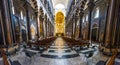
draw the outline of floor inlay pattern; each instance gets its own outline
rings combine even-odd
[[[62,38],[57,38],[50,47],[50,48],[47,49],[49,50],[44,51],[42,55],[41,54],[42,57],[51,58],[60,58],[58,59],[65,58],[71,58],[79,56],[80,55],[73,50],[72,51],[70,47],[69,49],[69,47],[66,43]]]

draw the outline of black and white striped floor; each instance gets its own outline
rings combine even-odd
[[[71,58],[79,56],[80,55],[73,50],[71,50],[71,49],[62,38],[61,39],[60,37],[56,39],[50,47],[50,49],[49,47],[47,51],[46,49],[45,53],[44,51],[41,56],[49,58],[60,58],[58,59],[63,58]]]

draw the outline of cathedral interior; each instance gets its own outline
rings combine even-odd
[[[120,65],[120,12],[120,0],[0,0],[0,65]]]

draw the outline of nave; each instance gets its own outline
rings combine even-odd
[[[0,65],[120,65],[120,0],[0,0]]]

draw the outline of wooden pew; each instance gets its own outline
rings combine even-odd
[[[85,41],[81,40],[76,40],[72,38],[63,37],[64,40],[67,41],[69,46],[71,47],[76,45],[81,46],[89,46],[89,43]]]
[[[29,46],[34,45],[36,45],[42,47],[46,47],[46,51],[48,49],[51,44],[51,42],[52,42],[57,38],[55,37],[48,37],[50,38],[45,38],[37,41],[34,43],[28,42],[28,44]]]

